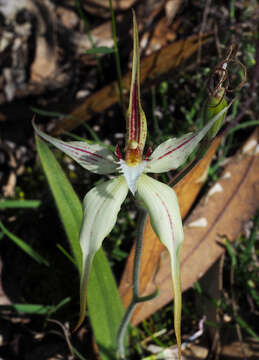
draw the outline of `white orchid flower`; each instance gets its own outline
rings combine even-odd
[[[118,176],[95,187],[86,194],[83,202],[84,214],[80,237],[80,242],[83,259],[81,272],[80,307],[80,318],[76,329],[80,326],[84,319],[86,306],[86,293],[91,265],[95,254],[101,246],[104,238],[108,236],[115,224],[119,210],[129,191],[143,204],[148,211],[153,229],[160,240],[166,247],[170,253],[172,279],[174,294],[174,324],[178,348],[180,348],[181,340],[181,289],[179,251],[184,238],[182,223],[176,194],[172,188],[150,177],[146,173],[159,173],[166,172],[172,169],[176,169],[185,162],[187,158],[217,120],[221,116],[227,111],[227,106],[202,129],[195,133],[190,133],[179,138],[172,138],[159,145],[152,154],[148,151],[143,159],[143,153],[147,132],[146,119],[140,101],[140,65],[138,36],[136,20],[133,13],[133,35],[134,41],[131,88],[127,120],[127,129],[125,153],[125,161],[122,157],[118,146],[114,154],[104,146],[77,141],[69,142],[60,141],[42,132],[33,124],[35,131],[39,136],[65,153],[86,169],[97,174],[118,174]]]

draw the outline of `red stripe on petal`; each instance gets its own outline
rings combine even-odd
[[[173,224],[172,219],[170,213],[166,204],[157,192],[155,192],[155,195],[158,197],[162,204],[165,209],[168,216],[170,227],[172,235],[172,241],[174,244],[174,237]]]
[[[68,144],[62,144],[66,147],[71,148],[74,150],[76,150],[90,155],[101,159],[103,159],[105,158],[100,155],[89,151],[84,149],[78,148]]]
[[[130,124],[129,123],[130,132],[130,141],[134,140],[138,143],[139,143],[140,135],[140,113],[139,109],[138,92],[137,81],[135,81],[133,86],[132,93],[132,100],[131,107],[130,120],[129,118]]]
[[[189,139],[185,141],[181,144],[179,145],[175,148],[160,156],[157,160],[159,160],[169,155],[175,151],[178,150],[186,144],[188,143],[195,138],[197,134],[194,135]]]

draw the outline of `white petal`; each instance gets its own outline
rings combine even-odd
[[[176,169],[184,163],[188,157],[193,151],[198,144],[204,137],[209,130],[213,125],[217,119],[225,113],[231,105],[231,104],[226,107],[220,112],[203,128],[199,131],[195,133],[190,133],[183,136],[179,138],[175,138],[169,139],[157,147],[152,154],[145,170],[145,172],[149,172],[158,173],[165,172],[174,169]]]
[[[86,169],[92,172],[100,174],[107,174],[116,172],[118,166],[115,160],[113,153],[108,149],[104,146],[97,144],[87,144],[89,143],[79,141],[65,142],[52,137],[46,134],[37,128],[37,127],[33,122],[33,126],[37,134],[45,140],[50,143],[69,156]]]
[[[124,160],[120,160],[120,170],[123,174],[127,182],[129,188],[134,196],[137,189],[137,183],[140,176],[143,172],[147,164],[147,162],[146,161],[142,161],[139,165],[133,166],[129,166]]]
[[[170,255],[174,294],[174,299],[175,307],[174,318],[175,328],[178,346],[179,348],[180,340],[181,301],[180,265],[179,250],[184,238],[182,223],[177,197],[173,189],[166,185],[144,174],[142,174],[138,182],[138,187],[137,196],[144,204],[150,216],[151,224],[153,229],[162,243],[167,247]]]
[[[77,327],[81,324],[85,316],[86,300],[86,292],[90,269],[94,256],[101,246],[104,239],[112,230],[115,224],[119,210],[128,193],[128,186],[123,176],[119,176],[111,180],[98,185],[87,193],[83,201],[84,213],[83,223],[80,234],[80,243],[82,251],[83,261],[80,290],[80,318]]]

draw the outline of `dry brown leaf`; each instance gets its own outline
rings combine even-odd
[[[176,15],[179,9],[181,4],[182,4],[182,0],[167,0],[166,4],[165,5],[165,10],[168,23],[171,23]]]
[[[221,255],[224,251],[223,241],[226,237],[229,241],[234,241],[238,235],[242,232],[244,224],[247,222],[257,209],[259,201],[259,180],[258,176],[259,170],[258,143],[258,131],[256,131],[249,140],[241,152],[234,156],[225,168],[224,172],[219,180],[210,191],[210,196],[207,195],[202,198],[198,205],[187,220],[185,226],[185,240],[181,252],[182,289],[185,290],[192,286],[212,265]],[[144,304],[139,304],[133,316],[132,324],[137,324],[173,299],[173,294],[171,288],[170,260],[166,250],[161,253],[160,259],[157,263],[153,262],[153,279],[151,279],[142,295],[151,293],[158,286],[160,290],[159,296],[151,301]],[[201,225],[207,222],[206,226]]]
[[[75,30],[78,26],[79,22],[79,18],[76,13],[77,12],[72,11],[71,9],[60,6],[57,6],[56,13],[57,19],[62,23],[64,27]]]
[[[186,216],[197,196],[202,186],[206,179],[207,170],[214,155],[222,137],[217,137],[213,142],[205,157],[173,188],[177,192],[182,219]],[[154,275],[157,270],[155,264],[159,264],[161,253],[165,249],[162,243],[159,241],[151,227],[150,221],[148,221],[144,234],[143,245],[143,249],[141,262],[140,283],[140,289],[143,293],[151,280],[152,281]],[[119,290],[125,307],[129,305],[132,295],[132,283],[133,263],[135,247],[133,247],[127,262],[122,278]]]
[[[108,9],[110,12],[110,4],[109,0],[86,0],[88,1],[84,1],[83,4],[84,8],[88,9],[90,7],[91,9],[96,6],[97,12],[100,7]],[[117,1],[113,1],[113,9],[116,10],[124,10],[128,9],[133,5],[136,0],[115,0]]]
[[[183,350],[182,355],[183,353],[182,358],[184,360],[200,360],[207,359],[208,357],[208,352],[209,352],[207,348],[203,346],[192,343],[191,343],[184,349]]]
[[[37,18],[37,31],[35,31],[34,36],[36,37],[35,42],[35,56],[31,66],[31,76],[30,80],[34,85],[54,76],[57,68],[58,57],[57,50],[56,37],[55,33],[56,15],[51,4],[48,0],[44,0],[41,5],[41,7],[39,7],[38,3],[31,0],[27,2],[27,7]],[[48,34],[44,37],[43,34]],[[44,18],[43,13],[45,16]]]
[[[141,39],[141,47],[145,47],[145,55],[148,55],[152,53],[173,42],[177,37],[177,31],[179,28],[181,24],[180,20],[176,21],[172,24],[168,23],[167,17],[163,17],[157,22],[154,28],[153,35],[152,33],[150,37],[150,31],[144,33]]]
[[[259,351],[259,341],[253,338],[244,339],[241,344],[239,341],[235,341],[230,344],[228,344],[224,345],[222,351],[220,355],[220,359],[223,360],[235,359],[236,360],[244,360],[244,356],[243,349],[245,353],[245,358],[250,360],[254,360],[258,359]]]
[[[105,18],[110,17],[111,13],[110,12],[110,7],[109,0],[83,0],[81,1],[80,2],[82,7],[88,12],[94,15]],[[132,7],[136,1],[137,0],[115,0],[117,1],[113,1],[113,10],[116,11],[124,11]],[[68,0],[68,2],[70,6],[74,6],[74,0]]]
[[[148,79],[152,79],[168,72],[179,65],[196,51],[199,45],[199,37],[195,35],[171,44],[157,52],[148,56],[141,61],[141,85]],[[86,98],[86,100],[75,109],[71,114],[57,122],[52,132],[53,135],[57,135],[65,131],[70,131],[84,121],[88,120],[96,113],[103,111],[113,104],[117,102],[119,98],[119,92],[117,82],[114,82]],[[123,78],[123,85],[124,93],[128,93],[130,85],[131,72],[128,72]],[[211,36],[207,34],[202,37],[202,44],[208,41]]]

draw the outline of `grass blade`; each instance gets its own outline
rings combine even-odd
[[[64,299],[58,304],[56,305],[52,305],[32,304],[20,304],[2,305],[0,306],[0,310],[13,310],[19,313],[31,314],[44,315],[49,315],[54,313],[70,301],[71,300],[69,297]]]
[[[259,340],[259,337],[255,331],[248,325],[244,319],[239,316],[235,316],[237,317],[235,319],[242,329],[248,334],[254,338],[254,339]]]
[[[18,200],[0,199],[0,209],[15,208],[37,208],[40,206],[41,202],[42,201],[36,200]]]
[[[36,261],[41,264],[43,264],[47,266],[49,266],[49,264],[47,260],[45,259],[29,245],[26,243],[21,239],[7,230],[5,226],[3,225],[1,221],[0,222],[0,228],[7,237],[11,240],[19,247],[28,255],[34,259]]]
[[[95,47],[90,49],[85,52],[88,54],[109,54],[114,53],[114,49],[112,48],[107,47],[103,46],[104,47]]]

